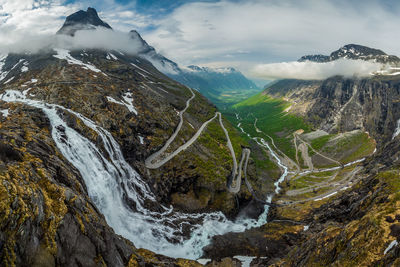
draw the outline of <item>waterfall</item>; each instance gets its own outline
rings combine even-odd
[[[221,212],[189,214],[175,211],[171,208],[160,206],[162,211],[155,211],[147,209],[144,204],[146,200],[155,202],[155,197],[144,180],[140,176],[125,160],[118,144],[111,134],[91,120],[76,112],[58,105],[45,103],[41,101],[30,99],[20,91],[8,90],[0,95],[0,99],[7,102],[19,102],[42,110],[50,120],[52,137],[58,148],[64,156],[80,173],[85,182],[90,198],[105,217],[108,224],[119,234],[132,241],[136,247],[145,248],[167,256],[194,259],[199,258],[202,254],[202,248],[210,243],[212,236],[224,234],[228,232],[242,232],[248,229],[266,224],[269,206],[265,206],[264,212],[256,219],[239,218],[235,221],[228,220]],[[88,127],[95,131],[101,137],[107,156],[92,142],[67,125],[59,111],[69,112],[77,117]],[[127,205],[126,198],[135,204],[133,208]],[[184,232],[190,230],[190,237],[185,237]],[[279,181],[283,180],[287,172],[286,168],[284,173]],[[272,201],[269,196],[267,202]]]

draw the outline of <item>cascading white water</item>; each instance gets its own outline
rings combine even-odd
[[[202,248],[209,244],[212,236],[224,234],[228,232],[241,232],[247,229],[263,225],[267,222],[268,205],[266,205],[264,211],[257,220],[244,218],[233,221],[228,220],[221,212],[192,214],[176,212],[171,208],[161,207],[165,210],[161,212],[151,211],[144,206],[145,201],[155,201],[155,197],[140,176],[125,160],[118,144],[109,132],[98,126],[92,121],[78,113],[58,105],[50,104],[35,100],[29,99],[21,91],[9,90],[0,95],[0,99],[7,102],[20,102],[41,109],[49,119],[52,129],[52,136],[58,148],[70,163],[79,170],[86,184],[90,198],[104,215],[109,225],[119,234],[129,239],[138,247],[146,248],[158,253],[174,257],[179,257],[191,259],[198,259],[202,254]],[[86,138],[67,125],[57,110],[62,110],[73,114],[82,120],[86,126],[96,131],[101,138],[108,156],[103,155],[100,149]],[[129,207],[123,199],[127,197],[136,204],[134,208]],[[280,163],[278,158],[279,165],[286,170],[279,181],[283,181],[287,173],[287,168]],[[191,234],[187,239],[183,232],[189,227]],[[271,196],[267,198],[267,203],[271,202]],[[279,189],[279,183],[276,183],[277,189]],[[269,151],[273,152],[268,146]]]
[[[259,145],[264,147],[268,149],[272,156],[276,161],[279,166],[284,170],[283,173],[279,179],[274,183],[275,187],[275,193],[277,193],[278,194],[281,189],[279,186],[279,184],[283,182],[288,173],[288,167],[284,165],[283,164],[280,159],[276,154],[271,148],[267,142],[262,138],[254,137],[253,140],[255,140]]]

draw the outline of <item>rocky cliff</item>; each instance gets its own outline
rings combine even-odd
[[[391,139],[397,126],[397,121],[400,117],[400,107],[398,103],[400,80],[399,76],[380,76],[368,78],[346,78],[337,76],[321,81],[283,80],[277,82],[265,90],[265,93],[284,98],[293,103],[291,111],[305,117],[307,120],[318,128],[332,133],[349,131],[357,129],[370,132],[374,138],[385,143]]]

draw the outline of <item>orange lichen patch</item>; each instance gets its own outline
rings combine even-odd
[[[203,265],[194,261],[185,259],[177,259],[176,263],[175,264],[180,267],[198,267],[203,266]]]
[[[289,233],[298,234],[298,233],[303,231],[304,227],[301,225],[286,224],[281,222],[270,222],[272,223],[268,223],[261,227],[265,238],[270,239],[280,240],[284,235]]]

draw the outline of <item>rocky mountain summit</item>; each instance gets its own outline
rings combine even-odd
[[[360,60],[371,61],[381,63],[389,63],[396,64],[400,63],[400,59],[396,56],[392,55],[388,55],[381,50],[367,47],[365,46],[354,44],[348,44],[333,52],[329,56],[321,55],[309,55],[303,56],[297,61],[302,62],[309,61],[322,63],[327,62],[334,61],[340,59],[345,59]]]
[[[64,34],[73,36],[77,30],[85,30],[94,29],[94,27],[103,27],[111,30],[111,26],[100,19],[95,9],[90,7],[85,11],[81,10],[67,17],[65,21],[63,26],[58,30],[57,34]]]

